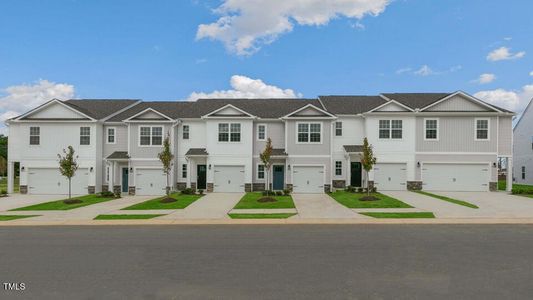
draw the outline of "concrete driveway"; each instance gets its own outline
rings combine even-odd
[[[292,194],[294,203],[299,214],[292,218],[311,218],[315,219],[328,218],[334,219],[339,218],[369,218],[366,216],[358,214],[340,204],[326,194]]]
[[[432,193],[468,202],[477,205],[479,209],[474,209],[442,200],[409,191],[387,191],[382,193],[398,199],[415,207],[429,212],[433,212],[437,218],[529,218],[533,217],[533,199],[519,196],[510,195],[503,192],[432,192]]]

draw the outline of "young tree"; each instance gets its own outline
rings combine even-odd
[[[372,169],[375,164],[376,164],[377,160],[374,156],[373,151],[373,146],[368,143],[368,140],[365,136],[363,143],[363,156],[361,160],[361,162],[362,166],[365,171],[366,175],[366,181],[367,195],[370,195],[369,184],[369,173]]]
[[[170,141],[168,133],[163,142],[163,150],[158,155],[159,160],[162,162],[163,166],[163,170],[166,176],[167,183],[166,188],[166,194],[168,198],[170,195],[170,177],[172,165],[172,160],[173,162],[174,156],[170,149]]]
[[[265,170],[265,190],[270,190],[269,181],[269,177],[271,165],[271,157],[273,149],[272,144],[271,138],[268,138],[264,149],[262,153],[260,153],[260,158],[264,166]]]
[[[78,168],[78,164],[76,160],[79,156],[75,156],[75,152],[72,146],[68,146],[67,150],[63,149],[64,156],[61,156],[61,154],[58,154],[59,162],[59,168],[61,175],[67,177],[69,184],[69,189],[68,200],[72,199],[71,198],[71,181],[72,177],[74,177],[76,172]]]

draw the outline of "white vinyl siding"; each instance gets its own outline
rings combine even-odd
[[[90,127],[80,127],[80,145],[90,145]]]
[[[30,127],[30,131],[29,142],[30,145],[40,145],[40,127]]]

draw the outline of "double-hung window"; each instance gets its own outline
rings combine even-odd
[[[257,174],[257,178],[260,179],[264,179],[265,177],[265,166],[263,165],[258,165]]]
[[[240,142],[241,140],[241,124],[239,123],[219,123],[218,126],[218,141],[221,142]]]
[[[190,129],[189,125],[183,125],[183,133],[182,137],[185,141],[185,139],[189,139],[190,133]]]
[[[522,180],[525,180],[526,174],[526,170],[525,166],[522,166],[521,171],[521,176]]]
[[[261,141],[265,141],[266,139],[266,125],[264,124],[258,124],[257,127],[257,140]]]
[[[90,145],[90,127],[80,127],[80,145]]]
[[[157,146],[162,145],[163,135],[163,128],[158,126],[152,126],[154,127],[146,126],[141,126],[140,129],[140,139],[139,141],[141,146]]]
[[[335,122],[335,135],[338,136],[342,136],[342,122]]]
[[[182,164],[182,178],[187,178],[187,164]]]
[[[40,127],[30,127],[30,131],[29,144],[32,145],[40,145]]]
[[[321,123],[298,123],[297,126],[297,139],[298,143],[320,143],[321,141]]]
[[[113,127],[109,127],[111,128],[107,128],[107,143],[110,144],[115,144],[116,140],[116,135],[115,137],[116,129]]]
[[[425,119],[425,139],[428,140],[438,140],[438,119]]]
[[[382,139],[402,139],[403,135],[403,121],[401,120],[379,120],[379,138]]]
[[[342,161],[336,161],[335,164],[335,175],[337,176],[341,176],[342,174]]]
[[[476,128],[476,132],[475,139],[478,140],[488,140],[489,138],[489,119],[477,119],[475,120]]]

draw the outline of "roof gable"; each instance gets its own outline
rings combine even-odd
[[[231,104],[228,104],[215,110],[201,117],[204,118],[218,118],[216,117],[223,118],[255,118],[255,116]]]
[[[151,108],[148,108],[136,114],[135,114],[124,121],[173,121],[173,119],[160,112],[156,110]]]
[[[335,116],[330,113],[311,104],[308,104],[284,116],[283,118],[336,118]]]
[[[16,118],[18,120],[94,120],[93,118],[74,108],[57,99],[53,99],[34,109]]]
[[[451,112],[502,112],[495,107],[488,104],[478,99],[466,94],[462,92],[456,92],[433,103],[421,109],[421,111],[428,111]]]
[[[414,110],[407,106],[400,103],[395,100],[390,100],[390,101],[383,104],[371,110],[370,112],[411,112]]]

